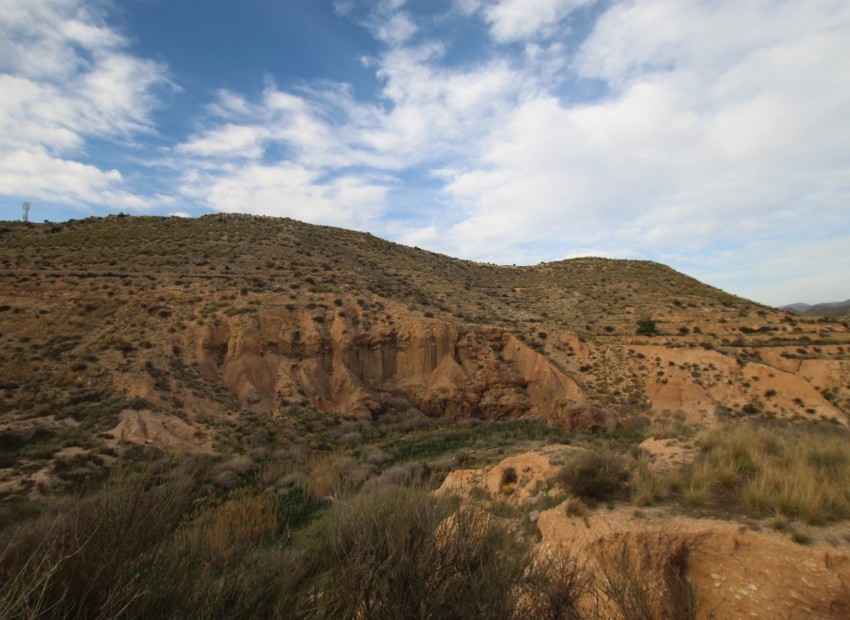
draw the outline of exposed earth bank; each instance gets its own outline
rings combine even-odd
[[[481,470],[461,470],[451,473],[437,493],[460,496],[468,501],[493,500],[509,504],[539,529],[541,554],[553,547],[565,549],[598,579],[619,583],[624,588],[639,586],[657,617],[687,617],[688,604],[695,606],[698,619],[736,620],[742,618],[843,620],[850,616],[850,529],[845,525],[810,529],[808,544],[795,543],[786,533],[771,530],[768,523],[744,519],[694,518],[668,507],[600,506],[589,509],[564,498],[553,479],[563,461],[582,449],[569,446],[550,446],[506,459],[493,467]],[[683,456],[674,450],[662,456],[661,460]],[[506,470],[516,473],[515,482],[504,484],[505,479],[515,479]],[[559,503],[542,511],[538,507],[552,504],[552,498]]]

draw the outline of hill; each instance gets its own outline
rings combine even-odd
[[[0,309],[3,455],[9,492],[52,477],[50,459],[69,451],[102,462],[129,446],[153,444],[168,449],[226,453],[250,441],[267,448],[293,439],[307,419],[321,420],[323,415],[365,420],[412,410],[434,417],[493,419],[539,419],[568,431],[599,430],[670,417],[708,425],[725,416],[760,416],[831,421],[846,426],[850,403],[850,335],[846,324],[777,311],[728,294],[653,262],[586,258],[522,267],[502,267],[459,260],[385,241],[368,234],[286,220],[234,215],[215,215],[197,219],[112,217],[43,225],[7,223],[2,226]],[[231,431],[259,418],[269,430],[262,438],[235,437]],[[636,335],[636,323],[651,318],[656,334]]]

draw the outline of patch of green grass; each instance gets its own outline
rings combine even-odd
[[[301,485],[297,485],[281,495],[278,504],[278,518],[280,525],[293,530],[299,529],[309,524],[321,511],[327,507],[327,501],[320,499],[309,493]]]
[[[802,545],[808,545],[813,542],[813,538],[809,535],[804,532],[794,529],[791,534],[791,539],[796,543]]]
[[[392,455],[392,463],[435,458],[460,450],[508,446],[527,441],[541,441],[569,443],[569,436],[558,428],[548,426],[541,422],[533,421],[512,421],[508,422],[483,422],[445,427],[432,431],[413,434],[409,437],[395,438],[383,448]]]
[[[602,442],[621,443],[629,445],[639,443],[645,439],[645,435],[638,431],[622,428],[618,428],[606,432],[596,433],[584,436],[587,439],[594,441]]]

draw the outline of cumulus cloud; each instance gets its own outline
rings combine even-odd
[[[491,36],[497,41],[504,42],[525,40],[541,36],[550,36],[554,28],[576,9],[593,3],[596,0],[501,0],[487,6],[484,10],[485,17],[490,27]]]
[[[499,43],[517,42],[549,37],[563,33],[563,21],[579,8],[595,4],[595,0],[456,0],[456,5],[462,13],[471,14],[481,13],[489,28],[490,36]]]
[[[93,166],[52,157],[45,149],[29,149],[4,152],[0,157],[0,182],[6,190],[16,194],[30,195],[49,200],[57,200],[66,194],[75,195],[84,200],[94,200],[99,192],[106,191],[121,181],[121,174],[116,170],[103,171]],[[49,178],[49,183],[44,182]]]
[[[80,0],[11,0],[0,5],[0,89],[4,94],[0,101],[0,176],[3,180],[1,192],[45,199],[60,203],[147,207],[160,201],[150,198],[135,197],[126,189],[123,176],[115,170],[103,170],[80,161],[85,155],[85,146],[91,138],[130,140],[134,134],[153,132],[150,115],[156,102],[153,92],[157,86],[167,83],[166,69],[159,64],[132,56],[125,51],[127,43],[123,36],[105,23],[94,7]]]
[[[407,15],[403,13],[395,13],[385,20],[380,20],[375,24],[374,31],[376,37],[387,44],[395,46],[403,43],[410,39],[417,31],[417,27],[411,18]]]
[[[736,292],[771,299],[782,284],[773,274],[794,285],[838,279],[848,260],[850,160],[850,7],[844,0],[738,2],[699,0],[457,0],[449,17],[400,0],[368,1],[337,0],[337,17],[361,24],[379,44],[359,61],[361,70],[373,72],[378,95],[368,98],[345,82],[313,81],[279,87],[271,77],[258,94],[223,90],[195,118],[194,132],[162,157],[177,177],[174,187],[183,211],[191,204],[221,211],[256,212],[361,228],[453,255],[496,262],[536,262],[589,253],[660,260]],[[138,197],[128,190],[128,174],[113,164],[98,167],[84,156],[94,137],[124,143],[151,131],[156,89],[169,81],[164,66],[128,54],[127,40],[84,0],[13,0],[0,5],[0,173],[1,191],[76,204],[119,204],[141,209],[168,202],[158,196]],[[753,255],[746,270],[734,269]]]
[[[444,50],[439,43],[427,42],[417,45],[397,44],[388,48],[376,62],[375,72],[382,85],[378,102],[358,101],[346,84],[320,83],[284,91],[271,82],[253,102],[228,91],[221,92],[198,131],[173,151],[188,178],[199,174],[219,192],[193,192],[194,182],[184,184],[182,192],[216,210],[241,210],[249,208],[237,202],[242,199],[274,207],[276,213],[312,215],[307,220],[329,222],[345,225],[353,221],[378,227],[392,225],[376,221],[386,206],[385,198],[402,183],[398,176],[413,168],[436,165],[475,152],[475,135],[486,135],[488,124],[498,117],[529,80],[500,58],[462,71],[441,66]],[[281,212],[283,202],[272,198],[273,189],[306,198],[289,201],[293,209]],[[280,184],[257,180],[277,174],[283,175]],[[347,217],[346,207],[356,204],[356,217]],[[332,200],[342,201],[336,208],[329,207]],[[366,199],[374,201],[373,207],[366,206]]]
[[[626,246],[648,257],[680,257],[680,265],[690,266],[686,257],[705,254],[722,245],[755,248],[759,240],[780,239],[785,246],[796,244],[803,232],[819,224],[847,229],[846,201],[850,184],[850,53],[850,7],[844,2],[744,4],[647,0],[614,5],[601,16],[571,65],[579,79],[603,81],[608,93],[599,99],[578,105],[563,101],[553,92],[530,97],[508,111],[472,164],[448,177],[444,192],[464,207],[465,218],[447,229],[445,245],[457,245],[468,256],[511,254],[518,238],[542,244],[558,240],[565,249],[586,243],[613,253]]]
[[[226,123],[225,125],[211,129],[199,135],[193,137],[188,141],[177,146],[177,152],[200,157],[229,157],[255,159],[260,157],[263,152],[262,144],[269,136],[263,127]]]
[[[359,228],[370,222],[383,206],[387,188],[377,183],[371,183],[359,177],[345,176],[323,180],[317,172],[289,162],[281,162],[271,165],[252,163],[235,169],[210,173],[195,172],[185,176],[181,190],[184,195],[195,198],[218,212],[249,213],[293,218],[301,220]]]
[[[247,101],[224,91],[211,109],[203,129],[175,148],[173,165],[180,173],[182,179],[177,191],[185,198],[216,211],[253,213],[291,217],[312,222],[364,228],[383,210],[389,185],[387,179],[369,170],[397,167],[386,155],[365,146],[362,129],[370,125],[375,110],[355,104],[346,90],[333,85],[308,89],[295,93],[280,90],[270,83],[256,101]],[[344,172],[352,167],[358,170],[356,174]]]
[[[155,206],[167,205],[173,202],[172,198],[158,195],[140,196],[123,189],[123,176],[117,169],[102,170],[94,166],[56,157],[43,148],[32,148],[24,150],[5,151],[0,154],[0,185],[5,193],[56,203],[107,204],[113,208],[123,208],[145,212]]]

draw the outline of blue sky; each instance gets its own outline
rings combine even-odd
[[[0,5],[0,219],[19,219],[24,199],[32,203],[31,219],[56,221],[113,213],[195,216],[218,211],[274,215],[368,231],[386,238],[463,258],[506,264],[528,264],[585,255],[655,259],[731,292],[770,304],[831,301],[850,297],[850,8],[847,0],[626,0],[71,0],[4,0]]]

